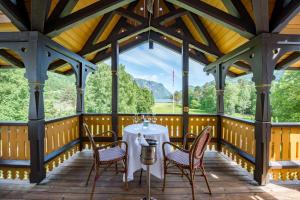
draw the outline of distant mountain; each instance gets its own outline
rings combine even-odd
[[[136,83],[141,87],[147,88],[152,91],[155,100],[156,99],[170,99],[172,94],[171,93],[162,83],[154,82],[156,81],[151,81],[143,79],[135,78]]]

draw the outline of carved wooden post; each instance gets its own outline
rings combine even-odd
[[[111,64],[112,78],[112,130],[118,134],[118,92],[118,74],[119,56],[119,46],[118,41],[114,41],[112,44]],[[116,137],[115,139],[117,139]]]
[[[217,122],[217,150],[220,151],[221,151],[221,139],[222,125],[221,123],[222,117],[224,114],[224,93],[225,85],[226,73],[224,67],[220,64],[216,67],[216,71],[213,74],[215,79],[216,87],[216,95],[217,99],[216,104]]]
[[[182,98],[183,116],[183,137],[188,132],[189,122],[189,95],[188,91],[189,83],[189,43],[185,41],[183,41],[182,48],[182,71],[183,75],[182,80]]]
[[[25,76],[28,80],[30,96],[29,105],[28,130],[29,135],[30,147],[30,183],[39,183],[44,179],[46,175],[46,171],[44,167],[44,146],[45,126],[44,103],[44,85],[47,78],[47,69],[48,65],[44,55],[47,55],[43,45],[38,39],[38,34],[32,34],[29,44],[29,48],[25,50],[27,55],[24,59],[24,63],[26,68]]]
[[[251,64],[253,72],[253,80],[255,84],[257,96],[256,101],[255,130],[256,148],[255,164],[254,179],[261,185],[265,185],[268,181],[269,157],[269,147],[271,131],[271,115],[270,110],[271,110],[269,97],[271,85],[273,78],[274,65],[272,47],[271,36],[269,39],[268,34],[262,34],[260,42],[256,46],[251,54],[252,62]]]
[[[79,132],[80,138],[80,151],[82,150],[83,146],[83,135],[84,131],[83,122],[84,104],[84,97],[85,93],[86,79],[88,74],[88,70],[86,68],[84,63],[81,63],[79,68],[79,72],[77,77],[76,84],[77,97],[76,104],[76,113],[79,114],[80,114],[79,119],[79,126],[80,134]]]

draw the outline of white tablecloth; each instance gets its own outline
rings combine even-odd
[[[157,162],[150,166],[150,170],[151,174],[161,179],[163,178],[163,159],[162,146],[163,142],[169,141],[168,128],[160,125],[154,124],[149,124],[149,127],[143,128],[142,124],[133,124],[125,127],[122,140],[128,143],[128,174],[127,178],[129,181],[133,180],[133,173],[142,168],[146,171],[146,166],[141,164],[140,159],[141,150],[141,146],[136,142],[137,137],[139,132],[147,139],[154,139],[158,141],[157,152]],[[166,145],[166,152],[169,153],[170,151],[170,145]]]

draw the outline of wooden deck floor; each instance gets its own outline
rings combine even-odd
[[[198,176],[196,179],[196,193],[197,199],[249,199],[253,200],[270,199],[300,199],[300,185],[285,185],[269,184],[263,187],[256,186],[249,174],[242,169],[219,154],[215,152],[207,152],[205,156],[206,168],[213,194],[211,196],[207,193],[207,189],[202,177]],[[30,184],[25,181],[14,181],[0,180],[0,199],[88,199],[91,187],[85,187],[84,183],[91,159],[91,151],[84,151],[77,154],[50,173],[44,181],[39,185]],[[136,200],[142,198],[145,192],[145,176],[141,187],[138,183],[138,177],[139,173],[135,173],[136,179],[129,183],[129,191],[124,191],[121,174],[116,175],[112,167],[102,175],[97,184],[95,192],[94,199],[132,199]],[[162,181],[152,177],[152,195],[158,199],[168,199],[172,200],[191,199],[191,190],[188,181],[180,176],[168,175],[165,193],[161,191],[162,185]]]

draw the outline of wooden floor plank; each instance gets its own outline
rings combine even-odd
[[[205,157],[205,165],[213,195],[209,196],[203,177],[197,176],[195,181],[196,195],[196,199],[240,199],[244,200],[279,199],[300,199],[300,185],[289,185],[269,184],[266,186],[257,186],[250,174],[220,154],[215,152],[206,152]],[[30,184],[26,181],[6,180],[0,180],[0,199],[47,199],[51,200],[60,199],[88,199],[90,194],[90,185],[86,188],[84,184],[91,162],[92,156],[90,151],[83,151],[75,155],[48,174],[46,179],[39,185]],[[103,173],[96,185],[94,199],[125,200],[134,200],[142,198],[145,193],[145,173],[143,173],[143,178],[142,185],[138,185],[139,172],[136,173],[134,181],[129,182],[129,191],[123,189],[122,175],[115,173],[114,168],[110,168]],[[162,192],[162,182],[159,178],[152,177],[152,195],[158,199],[170,199],[174,200],[191,199],[191,191],[189,183],[186,178],[174,175],[168,175],[165,192]]]

